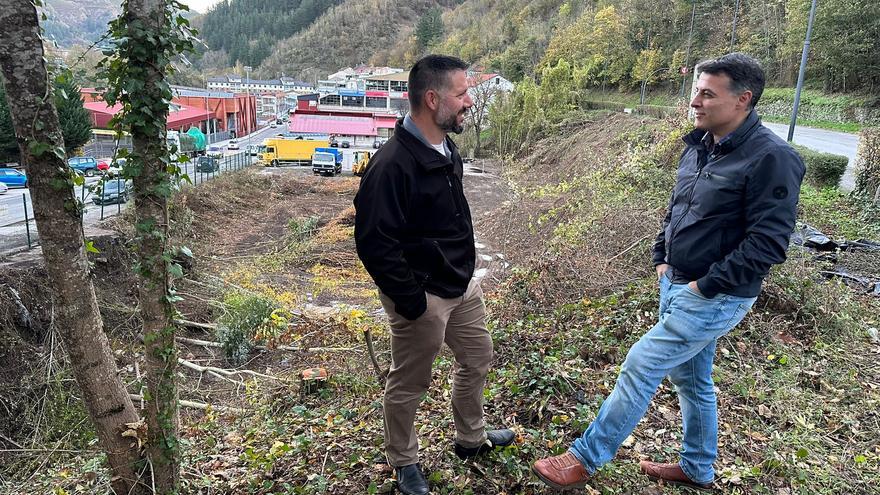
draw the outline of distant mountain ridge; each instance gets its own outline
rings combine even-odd
[[[194,22],[200,32],[200,36],[208,46],[208,51],[201,56],[206,67],[216,69],[241,65],[259,66],[266,58],[272,55],[276,43],[295,35],[310,26],[315,20],[329,9],[343,2],[343,0],[224,0],[216,5]]]
[[[107,30],[107,23],[119,15],[121,11],[121,2],[117,0],[45,0],[40,10],[46,14],[47,18],[41,22],[46,38],[55,42],[62,48],[66,48],[76,45],[90,45],[99,39]]]

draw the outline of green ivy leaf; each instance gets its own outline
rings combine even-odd
[[[172,263],[169,267],[169,272],[171,276],[175,278],[179,278],[183,277],[183,271],[181,265],[180,265],[176,263]]]
[[[87,241],[85,244],[85,248],[87,252],[97,254],[101,252],[95,247],[94,246],[93,241]]]
[[[804,459],[809,455],[809,451],[806,448],[802,447],[797,450],[796,455],[798,459]]]
[[[43,155],[50,147],[47,143],[36,141],[30,141],[28,145],[29,152],[35,157],[39,157]]]

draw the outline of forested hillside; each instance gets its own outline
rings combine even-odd
[[[119,14],[121,2],[116,0],[83,0],[79,1],[67,0],[47,0],[43,2],[42,11],[47,15],[42,24],[46,37],[63,47],[79,44],[89,45],[99,39],[107,30],[107,23]]]
[[[449,53],[500,72],[512,80],[519,80],[565,60],[581,87],[635,88],[646,79],[653,84],[677,78],[678,67],[734,50],[748,53],[762,59],[772,85],[791,85],[795,82],[811,0],[763,0],[751,2],[724,0],[476,0],[455,1],[415,0],[391,4],[385,0],[224,0],[197,23],[210,49],[201,60],[203,68],[219,70],[238,64],[258,67],[258,75],[274,76],[281,72],[309,79],[338,68],[363,63],[406,66],[427,52]],[[821,90],[871,92],[880,80],[880,53],[874,47],[880,38],[880,2],[865,0],[826,0],[819,5],[813,34],[808,84]]]
[[[275,43],[292,36],[308,26],[329,8],[342,2],[342,0],[225,0],[216,5],[197,22],[203,39],[208,46],[209,51],[205,58],[217,65],[233,66],[237,63],[256,66],[272,54]]]
[[[264,73],[271,74],[282,72],[301,75],[306,71],[326,73],[335,71],[342,67],[369,62],[376,54],[387,51],[401,35],[408,34],[421,16],[437,4],[432,0],[414,0],[396,3],[385,0],[349,0],[329,10],[306,30],[278,44],[274,53],[265,60],[261,68]]]
[[[613,85],[634,86],[646,78],[653,81],[668,77],[680,66],[733,50],[747,52],[761,59],[773,84],[790,85],[796,78],[810,4],[810,0],[766,0],[739,3],[739,11],[732,0],[614,0],[603,2],[588,0],[468,0],[443,15],[443,38],[428,49],[459,55],[466,60],[482,62],[514,79],[563,60],[575,69],[583,86]],[[866,0],[830,0],[820,2],[813,33],[809,79],[814,85],[829,91],[872,90],[880,81],[880,53],[875,48],[880,36],[880,3]],[[388,53],[399,54],[411,51],[414,38],[402,40]]]

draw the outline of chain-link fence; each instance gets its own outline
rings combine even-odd
[[[13,252],[34,247],[40,244],[30,198],[30,191],[26,189],[10,189],[6,194],[0,195],[0,254]],[[76,186],[75,193],[84,206],[82,218],[84,227],[92,226],[110,216],[119,214],[126,209],[133,197],[131,182],[118,177],[107,175],[90,179],[82,186]],[[183,181],[181,187],[196,187],[224,173],[241,170],[255,163],[256,158],[244,152],[223,156],[201,156],[181,165],[182,171],[189,179],[189,183]]]

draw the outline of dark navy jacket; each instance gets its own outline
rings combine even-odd
[[[785,260],[790,235],[795,225],[800,187],[805,171],[802,161],[792,147],[761,124],[756,112],[752,111],[741,126],[710,149],[712,138],[704,131],[696,130],[684,137],[687,146],[680,159],[677,179],[662,230],[656,238],[653,248],[653,264],[668,263],[673,267],[673,282],[683,283],[695,280],[701,293],[709,299],[720,293],[744,297],[756,297],[760,291],[762,282],[772,266]]]
[[[460,297],[465,293],[474,271],[475,263],[474,234],[471,215],[462,185],[463,165],[460,155],[452,140],[447,137],[446,144],[451,153],[449,158],[426,145],[403,127],[402,121],[398,121],[394,134],[371,159],[354,200],[355,209],[355,237],[357,252],[365,267],[381,291],[395,303],[395,312],[409,319],[415,319],[426,310],[426,291],[444,298]]]

